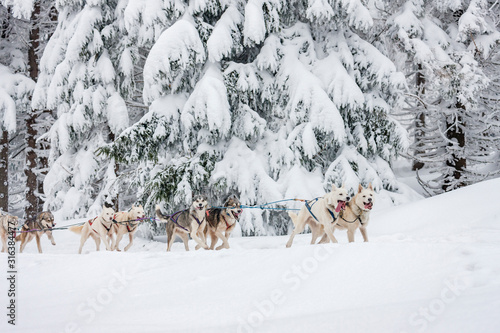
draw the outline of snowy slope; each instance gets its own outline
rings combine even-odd
[[[45,254],[37,255],[34,241],[27,246],[26,253],[17,255],[18,271],[17,325],[14,329],[3,319],[0,325],[0,332],[429,332],[498,332],[500,327],[500,212],[497,196],[500,178],[450,193],[393,208],[375,209],[369,227],[370,243],[363,243],[358,232],[356,243],[348,244],[345,232],[336,232],[341,243],[309,246],[310,234],[299,235],[290,249],[285,248],[287,237],[230,238],[231,250],[185,252],[182,243],[175,243],[172,253],[165,253],[165,243],[137,239],[129,252],[96,252],[92,241],[85,245],[83,255],[77,255],[79,236],[67,231],[59,231],[55,236],[57,246],[51,246],[45,237],[42,243]],[[6,303],[6,279],[0,279],[0,291],[4,307]],[[0,260],[6,262],[6,255],[1,253]]]

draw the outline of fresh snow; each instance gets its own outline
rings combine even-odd
[[[84,247],[84,255],[77,255],[79,236],[68,231],[55,231],[56,246],[51,246],[44,235],[42,240],[43,254],[37,254],[35,240],[28,245],[23,254],[17,254],[17,322],[14,328],[2,320],[0,326],[1,332],[290,332],[497,332],[500,325],[500,210],[495,193],[500,185],[499,178],[441,195],[394,207],[375,206],[368,229],[370,243],[362,243],[360,234],[356,233],[356,242],[348,245],[346,232],[336,232],[340,244],[309,245],[310,234],[299,235],[290,249],[284,247],[289,236],[230,238],[231,250],[184,252],[183,243],[175,243],[172,252],[166,253],[166,243],[137,237],[129,252],[96,252],[93,240],[89,240]],[[7,281],[4,277],[0,284],[1,294],[6,295]],[[58,221],[58,227],[80,221]],[[2,253],[0,261],[7,262],[7,255]],[[129,241],[124,239],[121,248]]]

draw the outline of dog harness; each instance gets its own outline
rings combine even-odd
[[[129,233],[132,232],[137,228],[138,224],[136,224],[131,230],[131,226],[132,224],[127,223],[126,226]]]
[[[99,233],[92,227],[92,225],[94,222],[98,217],[95,217],[95,218],[88,221],[90,226],[91,226],[91,228],[95,233]],[[104,223],[101,223],[105,229],[106,229],[108,233],[109,232],[112,226],[111,224],[108,229]]]
[[[318,222],[320,222],[319,221],[315,215],[313,213],[311,209],[314,204],[320,199],[318,198],[314,198],[316,199],[310,200],[314,202],[311,204],[309,204],[309,201],[306,201],[305,204],[306,207],[313,218]],[[327,209],[330,214],[332,218],[332,224],[335,223],[336,219],[335,215],[334,214],[331,210],[327,208]]]
[[[341,211],[340,216],[342,219],[343,220],[348,223],[353,223],[359,220],[360,224],[363,225],[363,223],[360,217],[360,215],[355,215],[356,217],[357,218],[352,221],[349,221],[344,218],[343,215],[343,211],[342,213]]]
[[[189,230],[179,224],[177,221],[179,217],[182,212],[187,211],[187,209],[185,210],[179,211],[169,216],[169,217],[173,223],[174,223],[179,227],[189,233]]]
[[[236,223],[236,222],[232,224],[229,224],[226,219],[224,215],[222,215],[223,218],[226,225],[226,229],[228,229]]]
[[[363,223],[360,217],[361,216],[356,216],[356,219],[352,220],[354,221],[350,221],[346,220],[343,216],[341,216],[342,220],[343,220],[348,223],[353,223],[357,221],[358,219],[361,225],[363,225]]]
[[[205,216],[201,221],[200,223],[199,219],[193,214],[190,215],[196,220],[196,221],[200,226],[205,220]]]

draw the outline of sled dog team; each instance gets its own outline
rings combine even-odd
[[[354,233],[359,229],[364,241],[368,241],[367,228],[370,213],[373,207],[375,193],[371,184],[366,188],[359,184],[357,193],[351,199],[343,184],[341,188],[333,185],[330,192],[321,197],[306,201],[298,213],[288,213],[295,227],[285,247],[290,247],[296,234],[303,232],[307,224],[312,234],[311,244],[315,244],[317,239],[321,237],[319,243],[337,242],[334,233],[335,229],[347,230],[348,242],[354,242]],[[189,251],[188,241],[190,236],[196,243],[196,249],[214,249],[218,250],[229,247],[228,239],[242,213],[241,204],[236,196],[231,195],[226,198],[222,207],[215,207],[209,208],[207,197],[203,195],[195,195],[189,208],[171,215],[165,215],[159,205],[156,206],[156,215],[161,222],[166,224],[167,242],[167,250],[169,252],[177,235],[181,238],[187,251]],[[125,252],[133,245],[133,237],[145,215],[143,207],[133,205],[128,212],[114,212],[113,208],[104,205],[101,214],[79,226],[71,226],[69,230],[81,235],[79,251],[80,254],[85,243],[90,238],[94,239],[99,252],[101,240],[109,251],[115,250],[119,251],[119,244],[122,238],[128,234],[130,242],[124,247]],[[20,233],[15,239],[21,242],[20,249],[21,254],[27,244],[35,237],[39,253],[42,253],[40,238],[45,233],[53,245],[55,244],[51,229],[55,226],[53,214],[47,211],[38,214],[35,219],[29,220],[22,226]],[[9,215],[0,215],[0,236],[3,245],[2,252],[7,251],[7,238],[9,222],[11,227],[18,224],[17,217]],[[223,244],[214,248],[220,239]],[[212,241],[208,247],[208,235]]]

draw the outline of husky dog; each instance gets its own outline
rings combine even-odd
[[[208,250],[205,237],[202,231],[205,229],[206,223],[206,211],[208,203],[206,195],[194,195],[190,207],[190,208],[170,216],[163,214],[159,205],[156,206],[156,214],[161,221],[166,222],[167,242],[167,251],[170,251],[176,235],[177,235],[183,240],[186,251],[189,251],[188,240],[188,234],[196,242],[198,246]]]
[[[114,212],[113,208],[106,205],[103,205],[101,214],[97,217],[85,222],[83,226],[73,226],[69,228],[69,230],[76,233],[81,235],[80,245],[78,254],[81,254],[84,244],[89,237],[93,238],[96,244],[96,251],[99,251],[100,247],[100,241],[102,240],[105,245],[107,250],[110,251],[112,250],[113,240],[113,220]]]
[[[128,233],[129,237],[129,243],[124,249],[125,252],[132,246],[133,242],[133,237],[136,231],[139,224],[145,216],[144,210],[142,205],[137,206],[133,205],[131,209],[127,212],[119,212],[114,215],[115,225],[113,226],[113,230],[116,234],[116,239],[113,245],[112,249],[115,250],[120,251],[119,244],[123,236]]]
[[[337,221],[335,228],[340,230],[347,229],[348,242],[354,242],[354,235],[357,228],[359,228],[365,242],[368,242],[367,230],[366,230],[369,220],[370,213],[373,207],[374,199],[374,191],[371,183],[364,189],[360,183],[358,187],[358,193],[349,201],[345,210],[341,212],[340,217]],[[321,243],[329,242],[324,234],[320,242]]]
[[[2,241],[2,248],[1,252],[7,252],[8,246],[7,247],[7,242],[9,230],[9,228],[14,230],[18,228],[18,218],[17,216],[9,215],[0,215],[0,237]]]
[[[214,248],[219,238],[224,243],[215,249],[218,250],[229,247],[228,239],[231,233],[234,229],[239,218],[242,212],[241,206],[239,200],[234,195],[230,195],[224,202],[224,208],[210,208],[207,213],[207,231],[211,238],[211,244],[210,249],[214,250]]]
[[[26,245],[35,237],[37,242],[38,252],[42,253],[41,243],[40,240],[42,235],[46,234],[52,245],[56,245],[52,233],[52,229],[55,225],[54,218],[53,214],[49,211],[45,211],[38,214],[35,219],[27,220],[22,227],[20,235],[16,236],[16,241],[21,241],[20,248],[20,253],[22,253]]]
[[[301,233],[304,229],[306,224],[310,225],[312,232],[312,239],[311,244],[314,244],[317,238],[325,232],[332,242],[338,243],[333,234],[335,222],[338,221],[339,213],[341,210],[345,209],[346,203],[349,200],[347,191],[344,186],[337,188],[333,183],[331,192],[327,193],[322,197],[307,201],[298,214],[292,213],[288,213],[294,225],[294,229],[285,247],[290,247],[296,234]]]

